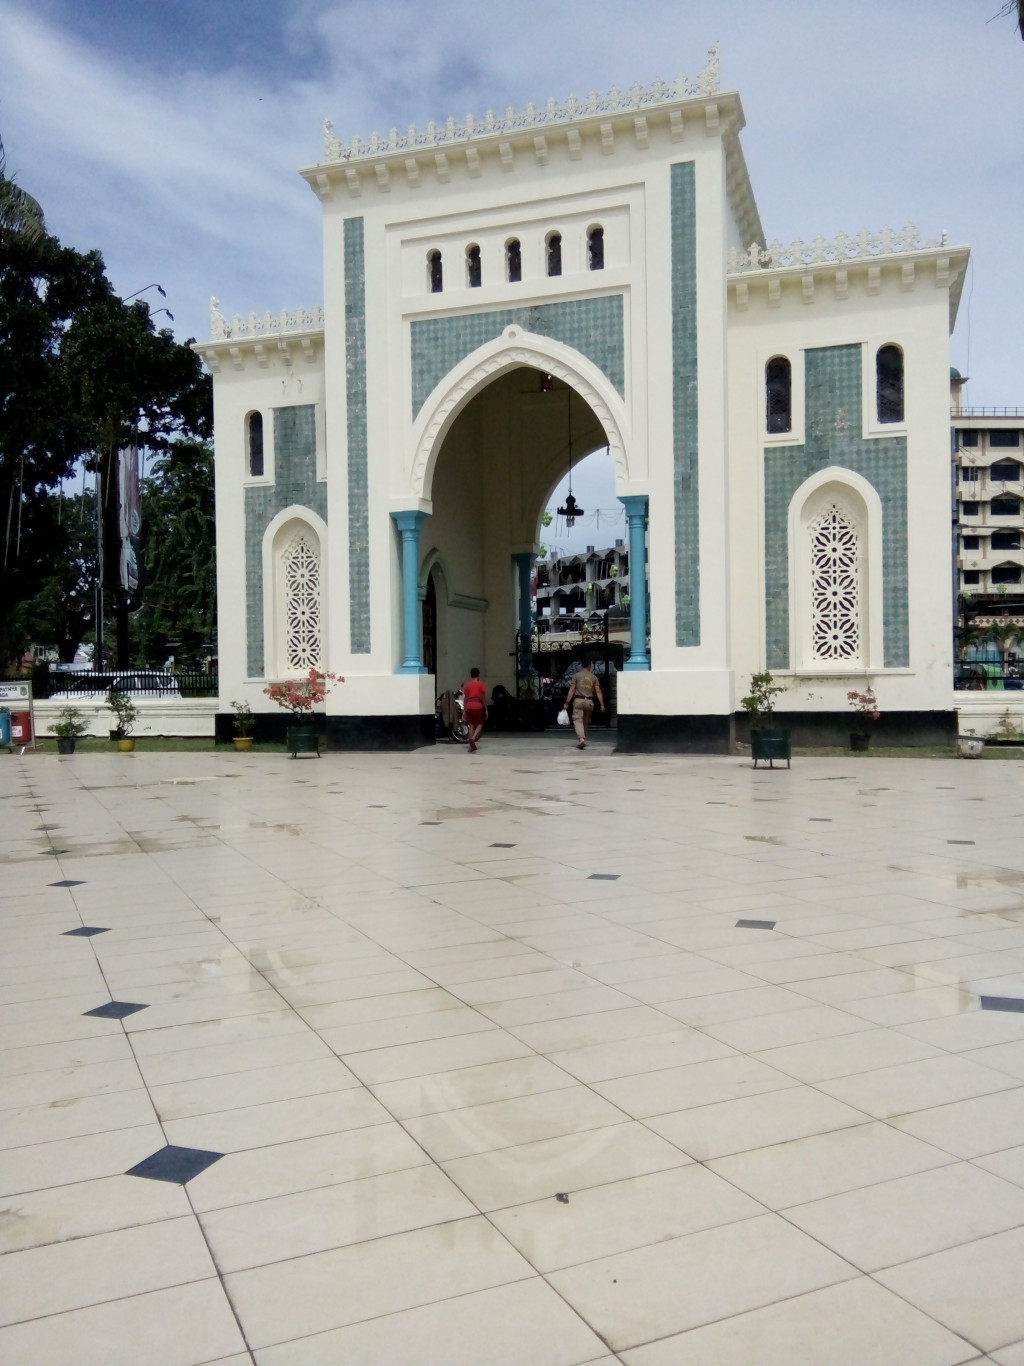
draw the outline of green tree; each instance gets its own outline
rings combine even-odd
[[[45,234],[43,211],[37,200],[15,182],[13,177],[8,175],[5,149],[0,137],[0,235],[16,237],[29,246],[37,246],[43,241]]]
[[[213,451],[207,444],[181,441],[172,444],[143,484],[141,546],[144,575],[143,606],[131,619],[133,655],[155,666],[173,654],[177,665],[198,666],[216,637],[216,585]]]
[[[49,495],[80,461],[99,471],[104,491],[103,517],[107,546],[116,544],[116,498],[111,476],[116,449],[134,439],[155,452],[167,452],[176,441],[205,440],[212,431],[212,392],[198,357],[165,329],[157,331],[145,302],[123,303],[107,280],[101,255],[64,248],[50,235],[33,244],[23,234],[5,230],[0,232],[0,557],[5,590],[0,599],[0,666],[19,657],[27,640],[38,635],[22,608],[51,577],[60,542],[53,537]],[[111,559],[107,561],[108,588],[114,589]]]
[[[51,553],[36,592],[18,605],[14,621],[16,633],[21,638],[55,646],[63,663],[73,662],[79,646],[93,636],[95,620],[95,590],[97,551],[95,496],[90,492],[66,497],[58,493],[48,493],[39,499],[32,525],[45,531]]]

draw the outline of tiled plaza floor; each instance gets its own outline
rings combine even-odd
[[[488,740],[478,756],[448,745],[408,755],[331,755],[299,762],[264,754],[0,755],[0,1326],[0,1359],[11,1366],[597,1366],[942,1366],[981,1361],[1024,1366],[1024,774],[1019,763],[806,758],[789,771],[755,772],[740,758],[623,757],[600,742],[583,754],[550,739]]]

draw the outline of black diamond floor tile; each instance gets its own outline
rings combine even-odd
[[[589,875],[588,880],[618,880],[621,875],[615,874],[596,873]]]
[[[960,839],[948,839],[946,844],[967,845],[975,845],[975,840]]]
[[[109,927],[81,927],[62,933],[68,937],[88,937],[100,934],[109,931]]]
[[[51,849],[44,852],[42,856],[51,856],[55,857],[63,855],[69,852],[67,849]]]
[[[980,996],[981,1009],[986,1010],[1024,1013],[1024,999],[1018,998],[991,996]]]
[[[812,822],[818,822],[831,823],[831,818],[808,818]]]
[[[517,846],[513,843],[494,842],[488,847],[497,848],[512,848]]]
[[[70,888],[79,885],[83,885],[83,880],[64,879],[47,885],[51,887]]]
[[[443,822],[437,821],[422,821],[418,824],[429,826],[438,826]]]
[[[181,1184],[185,1184],[225,1155],[218,1152],[167,1145],[130,1169],[124,1174]]]
[[[149,1007],[145,1004],[116,1001],[111,1001],[101,1006],[82,1013],[87,1016],[100,1018],[121,1019]]]
[[[764,929],[771,930],[775,928],[776,922],[767,920],[745,919],[739,919],[736,923],[736,927],[743,928]]]

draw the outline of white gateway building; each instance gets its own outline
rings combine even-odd
[[[342,143],[326,123],[323,161],[301,172],[323,205],[324,309],[226,320],[214,300],[211,340],[196,346],[215,376],[220,695],[274,713],[263,687],[315,667],[345,675],[326,701],[328,743],[339,747],[405,748],[432,741],[435,696],[479,666],[490,684],[514,685],[516,630],[530,628],[530,579],[544,510],[571,463],[607,446],[628,520],[630,647],[616,685],[620,749],[728,751],[751,673],[767,669],[788,688],[777,705],[798,740],[844,738],[851,728],[846,692],[873,684],[884,716],[877,730],[914,744],[953,735],[948,346],[968,249],[918,240],[914,229],[766,244],[738,136],[745,121],[738,93],[719,90],[717,52],[698,77]],[[423,606],[428,600],[431,670],[424,665]]]

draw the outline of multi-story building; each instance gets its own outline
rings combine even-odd
[[[606,613],[613,618],[627,616],[629,604],[629,559],[624,540],[618,539],[613,547],[601,549],[588,545],[586,553],[561,556],[548,555],[537,562],[535,595],[536,607],[535,623],[540,634],[570,629],[574,618],[596,612]]]
[[[958,397],[962,379],[954,372],[952,379],[953,399],[952,417],[955,476],[955,521],[958,591],[979,607],[992,606],[996,611],[1012,603],[1024,612],[1024,431],[1024,408],[975,408],[962,406]]]

